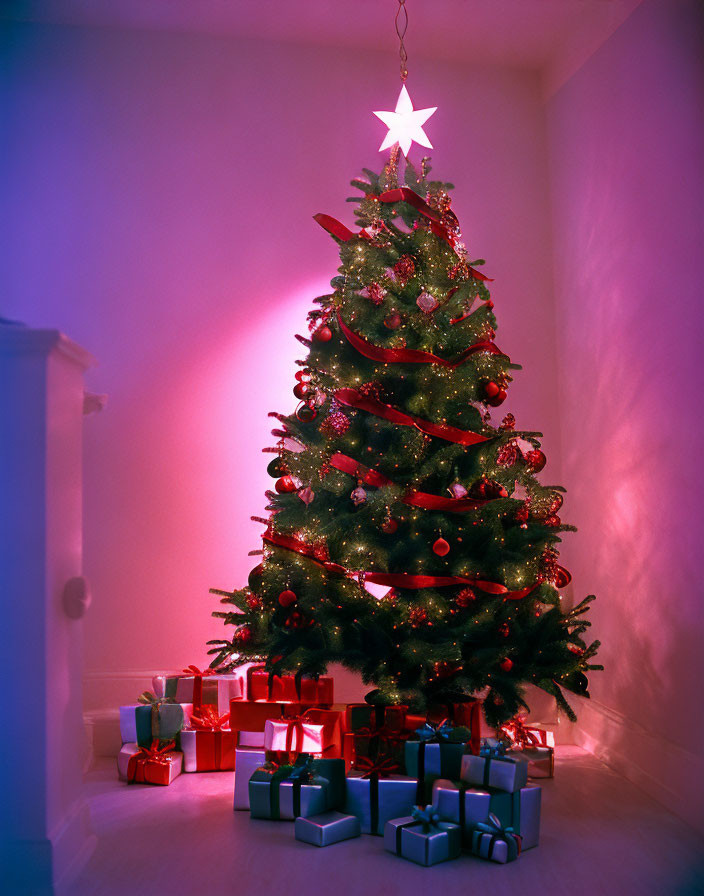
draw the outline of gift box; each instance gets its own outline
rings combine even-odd
[[[418,783],[417,794],[417,803],[423,805],[429,800],[431,783],[438,778],[457,780],[461,777],[462,762],[470,740],[470,731],[466,728],[455,728],[446,722],[437,727],[426,721],[404,744],[404,758],[406,774],[417,779]]]
[[[219,715],[230,711],[230,700],[243,698],[243,685],[241,676],[235,673],[222,673],[214,669],[201,670],[195,666],[190,666],[181,673],[170,675],[158,675],[153,678],[153,687],[157,696],[168,698],[177,703],[191,703],[197,709],[203,706],[211,706]]]
[[[383,835],[386,822],[394,818],[409,815],[415,805],[417,784],[416,780],[408,776],[397,774],[388,774],[371,769],[366,771],[362,770],[351,770],[348,774],[346,780],[345,812],[360,818],[362,833]]]
[[[471,733],[468,750],[475,755],[479,753],[481,734],[481,721],[482,715],[481,702],[474,698],[468,698],[464,700],[437,702],[430,705],[427,715],[427,721],[437,723],[448,721],[452,726],[467,728]]]
[[[266,720],[264,734],[264,745],[266,750],[290,755],[304,753],[326,756],[332,758],[338,758],[341,754],[340,714],[336,711],[310,708],[300,715]]]
[[[260,732],[264,733],[267,720],[274,719],[281,719],[287,715],[300,715],[310,707],[299,704],[294,704],[278,702],[269,703],[250,701],[231,700],[230,705],[230,726],[232,730],[251,732]]]
[[[466,753],[462,758],[460,779],[470,785],[501,790],[510,793],[518,791],[527,784],[528,764],[520,755],[490,756],[477,756]]]
[[[549,747],[554,748],[555,744],[554,732],[535,725],[526,724],[526,718],[522,715],[518,715],[500,727],[498,732],[500,737],[508,742],[512,747],[517,749],[541,747]]]
[[[344,762],[340,759],[316,760],[304,755],[293,765],[278,766],[274,763],[268,763],[255,771],[249,780],[249,793],[250,811],[253,818],[292,820],[300,816],[311,817],[340,806],[344,789]]]
[[[331,705],[334,701],[333,678],[328,676],[321,676],[317,678],[291,675],[274,675],[260,667],[250,667],[247,672],[247,701],[256,701],[306,704],[312,706]]]
[[[118,776],[129,783],[145,783],[159,785],[168,785],[182,772],[182,753],[174,750],[175,743],[171,741],[160,746],[155,740],[149,747],[140,746],[136,743],[127,743],[122,746],[117,758]]]
[[[148,692],[144,692],[138,704],[128,705],[119,707],[120,732],[123,743],[136,743],[140,746],[150,746],[154,739],[174,740],[192,715],[193,708],[191,704],[181,704],[158,698]]]
[[[528,747],[516,752],[522,759],[528,763],[528,779],[550,778],[554,777],[554,748],[549,746],[542,747]]]
[[[478,823],[471,836],[470,850],[475,855],[499,863],[506,863],[516,860],[521,852],[521,837],[509,829],[502,828],[500,821],[495,815],[490,813],[488,823]]]
[[[235,750],[237,743],[237,732],[232,732],[229,727],[229,713],[219,716],[206,706],[199,715],[194,714],[190,720],[190,727],[181,732],[181,749],[184,755],[183,764],[183,772],[230,770],[235,768]]]
[[[234,802],[234,810],[249,810],[249,781],[253,773],[267,762],[264,748],[243,747],[237,746],[235,750]]]
[[[404,730],[408,707],[404,705],[379,705],[363,703],[347,704],[342,720],[342,727],[344,732],[351,732],[370,733],[383,730],[389,733],[394,732],[399,733]]]
[[[384,829],[384,843],[385,849],[423,866],[429,866],[459,857],[461,851],[462,841],[461,829],[457,824],[440,821],[435,811],[431,806],[424,809],[417,807],[411,816],[394,819],[387,822]]]
[[[527,786],[513,793],[498,791],[489,791],[471,787],[463,782],[446,781],[439,779],[433,784],[432,799],[441,818],[459,824],[464,833],[465,839],[469,844],[472,830],[480,823],[488,823],[490,814],[495,814],[503,828],[510,828],[522,837],[522,850],[537,847],[539,839],[541,800],[541,788],[537,786]]]
[[[320,847],[328,846],[338,842],[360,836],[361,832],[361,827],[359,819],[352,815],[347,815],[337,811],[331,811],[310,818],[300,817],[296,818],[294,831],[296,840]]]

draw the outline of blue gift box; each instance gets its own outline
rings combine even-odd
[[[354,816],[335,811],[331,811],[310,818],[298,817],[295,822],[295,839],[304,842],[320,847],[328,846],[342,841],[360,836],[361,832],[360,820]]]
[[[526,786],[528,775],[528,762],[519,756],[477,756],[466,753],[461,760],[461,768],[460,779],[468,784],[484,788],[491,788],[505,791],[510,793],[515,792]]]
[[[413,815],[391,820],[386,823],[384,831],[384,843],[385,849],[423,866],[428,866],[459,857],[462,843],[461,829],[457,824],[439,821],[433,809],[430,807],[424,810],[417,808]],[[434,816],[432,822],[423,821],[422,817],[429,814]]]
[[[495,815],[490,814],[488,824],[480,823],[472,833],[471,842],[471,852],[479,857],[500,863],[506,863],[516,860],[521,852],[521,837],[510,828],[506,829],[502,828],[500,821]]]
[[[459,824],[462,828],[466,842],[471,845],[471,836],[478,823],[488,824],[490,814],[496,815],[502,828],[511,828],[522,837],[522,850],[537,847],[539,840],[541,800],[541,788],[537,786],[527,786],[513,793],[473,788],[462,782],[457,782],[438,780],[433,785],[432,799],[440,818]]]
[[[294,765],[275,766],[272,762],[259,768],[249,777],[248,788],[251,817],[281,820],[293,820],[299,817],[312,817],[339,806],[344,790],[344,761],[340,759],[320,760],[311,760],[309,756],[302,754]]]
[[[345,812],[356,816],[360,820],[363,833],[383,835],[386,822],[397,817],[408,815],[416,804],[416,793],[417,783],[415,779],[408,776],[392,774],[387,777],[380,777],[374,772],[365,777],[365,772],[352,770],[347,776],[346,785]]]

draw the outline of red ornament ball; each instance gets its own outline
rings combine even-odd
[[[561,521],[559,516],[555,514],[551,514],[544,520],[544,524],[549,527],[557,527],[561,525]]]
[[[500,662],[500,667],[503,671],[508,672],[513,668],[513,663],[510,658],[506,657]]]
[[[286,589],[279,594],[278,600],[279,604],[283,607],[288,607],[297,602],[297,597],[296,593],[289,589]]]
[[[541,450],[535,449],[525,454],[525,461],[528,467],[534,472],[540,472],[544,467],[546,463],[546,456]]]
[[[493,381],[489,381],[484,384],[484,390],[485,394],[489,399],[493,398],[498,395],[500,391],[500,387]]]
[[[306,399],[310,394],[312,390],[310,386],[306,383],[299,382],[293,387],[293,392],[294,396],[300,400]]]
[[[381,527],[382,532],[389,534],[393,534],[398,529],[398,524],[396,520],[390,517],[389,519],[385,520]]]
[[[295,379],[299,382],[307,382],[310,378],[310,372],[309,368],[303,368],[295,372]]]
[[[275,484],[275,490],[280,494],[290,493],[296,491],[297,487],[294,482],[291,476],[285,475],[278,479]]]
[[[254,610],[261,608],[262,604],[260,599],[257,595],[251,594],[246,598],[247,608]]]
[[[311,422],[317,417],[317,411],[312,405],[304,404],[296,410],[296,417],[302,422]]]
[[[504,637],[508,637],[510,633],[510,629],[508,623],[503,623],[499,626],[498,630],[500,635]]]
[[[323,325],[313,332],[313,340],[320,342],[329,342],[332,338],[332,331],[327,325]]]
[[[440,537],[435,542],[433,545],[433,550],[438,556],[443,557],[449,553],[450,549],[450,545],[444,538]]]
[[[460,591],[456,598],[456,603],[458,607],[465,608],[471,606],[476,599],[477,595],[473,589],[468,587]]]
[[[350,427],[350,419],[340,410],[331,412],[320,426],[320,430],[325,437],[331,439],[342,436]]]
[[[497,394],[492,397],[487,399],[487,403],[493,407],[497,407],[503,403],[507,397],[507,392],[504,388],[500,388]]]
[[[393,330],[397,328],[401,325],[402,320],[400,314],[396,312],[393,312],[387,316],[384,321],[384,324],[388,329]]]
[[[251,629],[247,626],[242,626],[237,629],[234,635],[234,639],[236,643],[242,645],[246,644],[252,640],[252,634]]]
[[[409,616],[409,623],[414,627],[427,623],[428,619],[428,615],[425,609],[421,607],[414,607],[410,609]]]

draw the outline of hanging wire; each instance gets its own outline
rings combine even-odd
[[[398,9],[395,16],[395,26],[397,35],[399,39],[400,73],[401,81],[405,82],[408,76],[407,64],[408,56],[404,43],[404,39],[408,26],[408,13],[405,6],[406,0],[398,0]]]

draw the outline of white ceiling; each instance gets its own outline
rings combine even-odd
[[[440,57],[480,64],[494,64],[543,70],[548,94],[562,83],[596,50],[631,13],[642,0],[406,0],[410,21],[406,41],[411,66],[414,57]],[[395,53],[398,47],[393,22],[398,0],[207,0],[20,0],[2,5],[2,18],[48,23],[90,26],[189,31],[307,43],[379,49]]]

